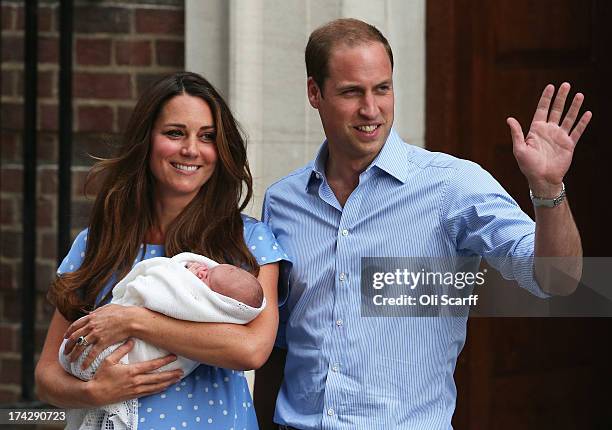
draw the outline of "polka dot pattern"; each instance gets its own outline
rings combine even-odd
[[[229,429],[257,429],[258,425],[244,372],[214,367],[201,364],[189,375],[163,392],[139,399],[139,421],[148,429]],[[248,248],[260,264],[274,263],[287,258],[267,226],[253,218],[243,215],[244,237]],[[80,267],[86,250],[87,230],[83,230],[76,238],[69,253],[58,269],[58,274],[76,270]],[[163,245],[142,245],[134,264],[142,260],[165,255]],[[104,297],[116,282],[114,276],[109,283],[101,292],[99,298]]]
[[[243,216],[243,221],[247,230],[245,232],[245,238],[251,252],[260,265],[272,263],[287,259],[288,257],[276,241],[274,236],[268,226],[250,217]]]

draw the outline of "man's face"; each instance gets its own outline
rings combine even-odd
[[[311,105],[318,110],[328,142],[330,153],[348,161],[354,160],[369,163],[376,157],[389,135],[394,116],[394,99],[391,62],[384,47],[379,41],[351,47],[341,44],[332,49],[328,65],[329,74],[321,90],[312,78],[308,78],[308,95]]]

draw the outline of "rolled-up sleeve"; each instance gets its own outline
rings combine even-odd
[[[464,255],[478,255],[484,257],[488,263],[499,271],[505,279],[516,280],[520,286],[538,297],[550,297],[539,286],[534,276],[535,223],[520,207],[516,202],[490,174],[475,163],[464,161],[455,171],[455,175],[448,181],[442,211],[442,221],[450,238],[455,244],[457,250]]]

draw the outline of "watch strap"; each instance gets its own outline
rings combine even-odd
[[[534,206],[537,207],[547,207],[551,208],[560,205],[562,201],[566,198],[566,192],[564,183],[562,181],[562,189],[559,195],[553,198],[538,197],[534,195],[530,188],[530,197]]]

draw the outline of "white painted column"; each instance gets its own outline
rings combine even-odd
[[[201,74],[209,80],[228,102],[230,77],[228,72],[230,63],[229,54],[229,3],[225,0],[186,0],[185,5],[185,69]]]
[[[389,41],[394,54],[394,89],[396,98],[394,127],[403,139],[411,144],[423,147],[425,140],[425,106],[426,68],[425,59],[426,55],[425,36],[426,29],[425,25],[426,7],[425,0],[386,0],[387,24],[385,35]]]
[[[229,23],[230,34],[229,53],[229,105],[237,119],[243,127],[248,139],[248,160],[257,188],[257,195],[261,194],[258,176],[261,169],[261,158],[263,154],[259,149],[263,143],[264,117],[263,113],[265,76],[263,72],[264,52],[264,0],[229,0]],[[259,218],[258,210],[252,205],[251,214]]]

